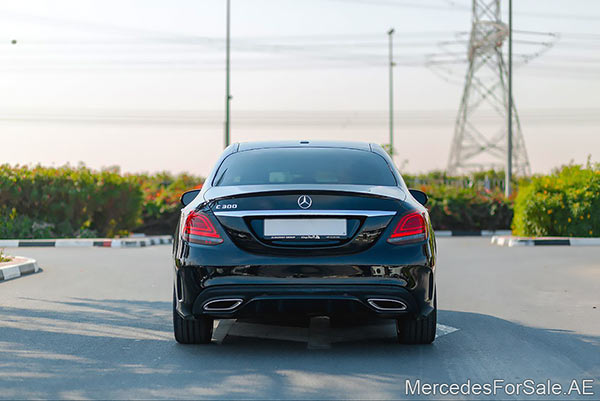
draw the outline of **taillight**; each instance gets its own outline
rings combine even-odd
[[[423,214],[418,212],[412,212],[402,217],[398,223],[393,233],[387,241],[394,244],[401,244],[419,242],[427,239],[428,232],[426,220]]]
[[[221,243],[224,241],[216,230],[215,227],[206,214],[199,212],[193,211],[186,217],[183,233],[183,240],[193,243],[207,245],[216,245]]]

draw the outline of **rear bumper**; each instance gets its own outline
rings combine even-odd
[[[175,283],[178,302],[177,309],[181,316],[188,319],[193,319],[200,316],[209,316],[215,318],[244,318],[286,315],[362,317],[397,318],[406,317],[425,317],[432,311],[435,286],[434,271],[427,266],[404,266],[391,269],[402,273],[391,276],[308,278],[245,276],[231,274],[230,268],[224,268],[230,273],[217,276],[206,274],[208,270],[223,270],[223,268],[185,267],[177,270]],[[230,300],[230,305],[217,304],[217,308],[207,307],[207,303],[220,300]],[[395,306],[383,308],[377,307],[376,299],[389,301]]]
[[[334,316],[350,316],[354,317],[374,315],[383,318],[396,318],[409,315],[417,315],[420,309],[416,301],[409,291],[397,286],[375,285],[324,285],[304,286],[290,285],[243,286],[213,286],[203,290],[193,303],[192,314],[196,316],[201,315],[210,316],[216,318],[235,318],[264,317],[281,315]],[[210,305],[219,304],[212,301],[225,300],[241,300],[233,304],[237,306],[230,310],[211,310]],[[383,299],[397,301],[393,308],[377,308],[374,300]]]

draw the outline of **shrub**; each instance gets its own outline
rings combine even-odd
[[[424,185],[419,188],[429,195],[428,207],[433,226],[437,230],[453,230],[466,231],[489,230],[509,229],[513,215],[512,202],[506,199],[501,191],[480,190],[472,188],[464,188],[448,186],[430,186]]]
[[[46,222],[37,222],[28,216],[18,215],[16,209],[14,208],[9,212],[5,209],[0,215],[0,238],[51,238],[56,236],[53,232],[54,225]]]
[[[167,172],[162,172],[153,175],[141,174],[136,176],[136,180],[140,186],[143,193],[143,202],[141,214],[143,223],[139,226],[135,228],[136,232],[151,234],[171,234],[174,232],[181,209],[180,196],[188,190],[201,188],[204,178],[191,175],[184,173],[177,175],[173,175]]]
[[[513,228],[516,235],[529,236],[568,236],[585,237],[600,236],[600,164],[592,165],[589,161],[587,166],[573,165],[565,166],[550,175],[534,177],[528,184],[522,185],[515,201],[515,217],[513,223]]]
[[[7,262],[8,262],[12,261],[13,258],[9,256],[4,254],[4,250],[2,249],[0,249],[0,263]]]
[[[12,167],[6,164],[0,166],[0,233],[3,238],[24,238],[65,237],[97,234],[103,236],[112,236],[126,233],[139,223],[142,195],[138,184],[132,176],[123,176],[114,168],[97,172],[83,166],[74,167],[66,166],[56,168],[36,166],[32,168],[25,166]]]
[[[449,186],[459,188],[469,188],[481,190],[504,190],[505,175],[504,171],[488,170],[486,171],[474,172],[469,175],[452,176],[441,170],[435,170],[427,173],[415,175],[403,174],[403,178],[408,186],[416,188],[422,185],[431,186]],[[517,184],[513,179],[513,185]]]
[[[0,165],[0,238],[35,238],[88,237],[126,235],[132,230],[149,234],[164,234],[173,232],[179,215],[180,204],[179,199],[182,193],[188,190],[201,187],[205,179],[187,174],[173,175],[165,172],[154,174],[122,175],[117,167],[96,171],[81,165],[77,167],[66,166],[55,168]]]

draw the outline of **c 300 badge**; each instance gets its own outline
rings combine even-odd
[[[236,209],[238,205],[236,204],[218,204],[217,206],[216,204],[216,209],[221,210],[232,209]]]

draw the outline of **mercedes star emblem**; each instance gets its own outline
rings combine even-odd
[[[309,196],[305,195],[303,195],[299,197],[297,202],[300,208],[304,209],[308,209],[312,204],[312,200]]]

